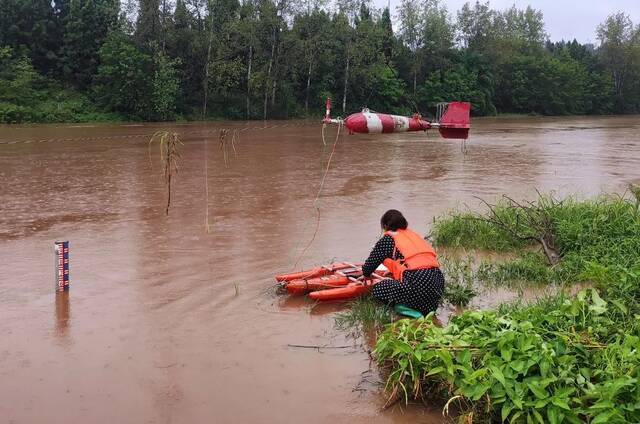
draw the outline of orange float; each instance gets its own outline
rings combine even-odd
[[[354,265],[346,263],[341,262],[339,263],[334,263],[330,265],[326,266],[318,267],[311,270],[279,275],[275,276],[276,282],[285,282],[302,279],[307,279],[319,277],[332,274],[336,271],[353,267]]]
[[[303,295],[308,293],[310,298],[320,301],[342,300],[353,299],[369,291],[373,285],[386,278],[379,274],[374,274],[372,279],[365,283],[357,279],[362,276],[361,264],[356,265],[344,262],[340,262],[306,271],[295,273],[276,276],[276,280],[282,283],[282,285],[290,295]]]
[[[287,283],[285,287],[288,293],[292,295],[302,295],[314,291],[345,286],[350,283],[349,277],[347,276],[338,275],[334,274],[310,279],[307,280],[303,279],[294,280]]]
[[[366,293],[368,293],[375,284],[384,278],[378,278],[366,283],[360,281],[358,282],[351,282],[343,287],[329,289],[311,292],[309,295],[310,298],[319,301],[334,301],[354,299]]]

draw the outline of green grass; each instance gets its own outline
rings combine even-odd
[[[483,261],[478,268],[477,275],[478,281],[482,282],[486,287],[517,287],[530,284],[545,285],[553,281],[555,277],[552,270],[546,262],[546,258],[541,254],[537,252],[525,252],[514,259],[497,262]]]
[[[456,306],[466,307],[478,293],[474,287],[474,283],[478,280],[478,275],[474,268],[474,257],[460,258],[441,256],[439,260],[445,279],[445,291],[442,300]]]
[[[465,212],[452,213],[435,221],[433,236],[438,246],[464,247],[501,252],[515,251],[519,253],[515,259],[492,265],[484,277],[486,281],[493,279],[495,283],[507,283],[515,281],[562,283],[581,281],[588,277],[585,273],[589,263],[597,263],[604,266],[615,265],[630,267],[640,261],[640,216],[637,199],[614,196],[604,196],[596,199],[580,201],[570,197],[561,202],[553,201],[547,196],[541,196],[533,205],[550,217],[556,250],[561,258],[558,265],[549,268],[545,255],[530,252],[538,245],[533,241],[519,239],[499,226],[485,220],[489,216]],[[501,220],[519,231],[523,235],[535,234],[535,229],[527,226],[519,211],[504,200],[493,209]]]
[[[560,201],[544,196],[529,205],[538,222],[550,223],[551,239],[560,258],[556,265],[550,266],[546,255],[531,248],[535,243],[518,239],[503,227],[482,220],[483,216],[467,212],[450,214],[435,221],[434,237],[438,245],[516,253],[496,263],[483,260],[478,267],[469,261],[443,262],[443,269],[449,267],[448,282],[463,287],[471,280],[496,285],[508,285],[516,281],[540,284],[559,284],[588,281],[595,286],[570,297],[560,293],[529,305],[522,303],[503,305],[494,311],[467,311],[455,317],[443,328],[435,327],[429,318],[415,321],[399,321],[387,326],[376,343],[375,356],[389,374],[387,388],[391,395],[409,398],[441,398],[443,403],[455,404],[466,422],[559,423],[640,422],[640,219],[638,197],[606,196],[584,201],[571,198]],[[493,209],[500,222],[517,228],[519,234],[534,234],[539,229],[526,226],[527,220],[513,203],[505,200]]]
[[[336,318],[336,325],[338,329],[351,331],[370,330],[379,330],[383,328],[385,324],[391,323],[394,319],[394,313],[392,309],[376,300],[370,295],[365,295],[350,302],[350,308],[347,310],[338,314]]]
[[[475,249],[482,249],[503,252],[529,245],[532,243],[516,239],[503,230],[481,219],[482,217],[471,212],[453,212],[435,220],[433,236],[437,246],[461,247]],[[506,208],[499,208],[498,210],[505,219],[510,222],[515,222],[516,217],[514,213]]]

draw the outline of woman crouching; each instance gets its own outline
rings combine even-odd
[[[375,298],[390,306],[403,305],[418,311],[424,315],[436,310],[444,293],[444,277],[439,267],[436,253],[432,246],[420,236],[408,228],[408,223],[402,213],[396,210],[389,210],[381,217],[381,225],[384,235],[379,239],[362,268],[364,277],[368,279],[380,264],[384,264],[393,275],[393,279],[386,279],[379,282],[373,287],[372,293]]]

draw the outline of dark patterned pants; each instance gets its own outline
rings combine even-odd
[[[401,304],[416,310],[420,312],[424,315],[436,310],[443,295],[445,282],[443,274],[439,268],[431,268],[412,271],[405,271],[402,282],[396,280],[390,279],[383,280],[374,286],[372,292],[374,297],[380,301],[390,306]]]

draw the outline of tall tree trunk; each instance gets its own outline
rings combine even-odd
[[[272,46],[268,69],[267,76],[265,83],[264,101],[263,110],[263,119],[266,120],[267,116],[267,109],[269,89],[269,84],[273,62],[274,55],[275,51],[275,28],[274,31]]]
[[[272,85],[271,104],[271,108],[273,109],[275,105],[275,100],[277,84],[277,78],[274,77],[272,80]],[[274,75],[278,74],[277,73],[279,57],[280,49],[280,45],[281,44],[277,43],[276,54],[275,52],[274,69]]]
[[[342,110],[343,116],[346,112],[347,91],[349,72],[349,67],[350,59],[348,54],[347,53],[346,63],[345,74],[344,82],[343,99],[342,106]]]
[[[209,69],[214,31],[213,30],[213,17],[210,6],[209,14],[211,18],[210,21],[210,31],[208,43],[207,55],[207,59],[205,65],[203,87],[204,91],[203,104],[203,108],[202,115],[203,119],[206,118],[207,103],[208,97],[208,89]]]
[[[250,83],[251,79],[252,61],[253,49],[251,44],[250,43],[249,50],[248,60],[247,81],[246,104],[246,114],[248,120],[250,117]]]
[[[311,76],[312,66],[312,60],[310,56],[309,61],[307,80],[306,88],[305,107],[305,113],[307,117],[309,114],[309,107],[310,87]]]
[[[417,71],[414,67],[413,84],[413,95],[415,98],[416,93],[417,79]]]
[[[167,13],[166,0],[163,0],[162,7],[162,15],[161,28],[161,32],[162,42],[161,40],[162,48],[162,52],[165,53],[166,37],[167,28],[166,27],[166,15]]]

